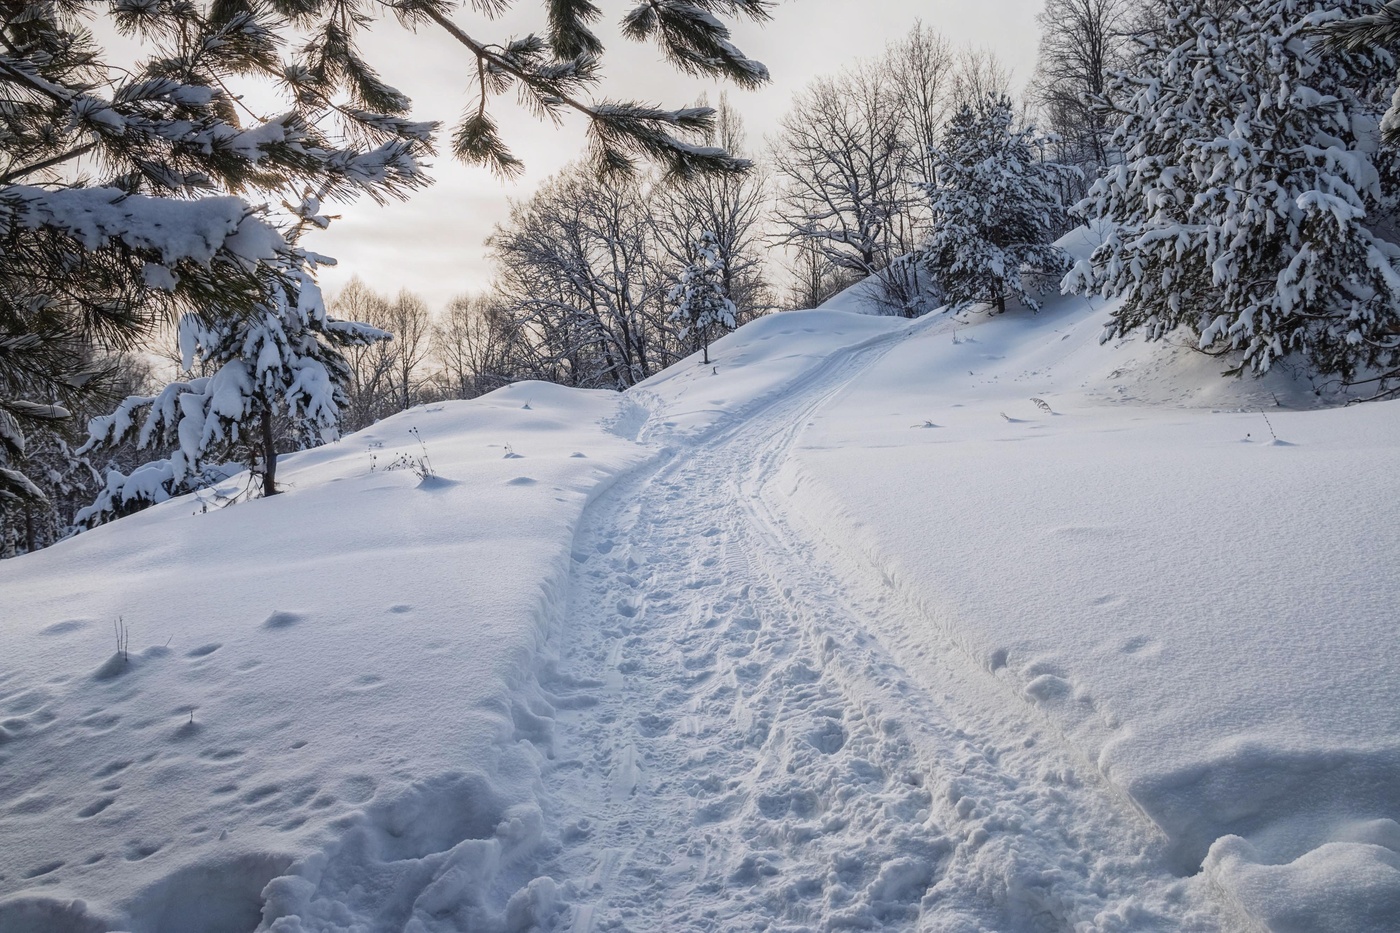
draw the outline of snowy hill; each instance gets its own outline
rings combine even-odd
[[[1400,679],[1393,649],[1399,554],[1396,403],[1325,409],[1306,380],[1221,380],[1218,362],[1188,349],[1097,341],[1106,311],[1077,298],[1050,301],[1039,315],[935,315],[913,322],[828,309],[765,317],[712,345],[710,367],[693,358],[621,396],[524,383],[475,401],[407,412],[333,446],[286,459],[287,495],[219,510],[182,498],[0,567],[1,931],[343,931],[765,929],[1395,930],[1400,910]],[[435,477],[386,466],[427,454]],[[116,619],[130,628],[130,651],[114,656]]]

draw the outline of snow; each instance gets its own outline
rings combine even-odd
[[[1177,872],[1206,871],[1268,929],[1382,929],[1400,891],[1395,843],[1400,757],[1400,680],[1390,651],[1399,535],[1381,507],[1400,491],[1392,469],[1400,439],[1394,402],[1318,412],[1282,409],[1310,397],[1297,383],[1214,380],[1190,354],[1151,353],[1134,340],[1106,350],[1095,346],[1103,309],[1090,315],[1070,300],[1033,318],[973,318],[970,327],[932,320],[826,405],[786,468],[784,481],[809,527],[857,567],[876,568],[915,609],[914,628],[890,636],[948,645],[1002,683],[1006,695],[1032,704],[1165,832]],[[1348,839],[1360,821],[1376,829],[1365,845]]]
[[[1221,361],[1170,343],[1098,342],[1112,305],[1068,296],[1030,312],[934,314],[914,322],[829,308],[763,317],[622,395],[523,383],[471,402],[415,409],[282,464],[285,495],[219,508],[246,474],[0,565],[0,828],[0,930],[266,931],[767,929],[1388,931],[1400,913],[1400,683],[1394,659],[1398,403],[1324,408],[1332,390],[1275,367],[1265,378],[1220,379]],[[427,450],[434,476],[385,467]],[[1082,230],[1060,244],[1082,258],[1097,242]],[[129,658],[113,655],[117,619],[131,631]]]
[[[186,260],[208,265],[222,249],[249,263],[276,258],[287,246],[276,229],[249,214],[247,206],[237,197],[210,197],[195,201],[133,195],[114,188],[90,188],[51,190],[15,184],[7,189],[3,222],[27,228],[49,227],[75,239],[91,252],[119,241],[134,250],[148,250],[160,256],[169,276],[171,268]],[[163,277],[148,268],[147,280],[157,285]]]
[[[408,411],[338,444],[286,459],[284,495],[221,510],[184,496],[0,568],[6,658],[0,688],[4,845],[0,850],[0,929],[244,930],[256,926],[264,885],[299,860],[321,852],[331,868],[301,863],[299,872],[334,871],[336,853],[366,845],[391,865],[412,849],[423,869],[497,840],[496,824],[510,812],[528,824],[538,781],[538,753],[512,740],[532,698],[522,687],[530,679],[569,564],[569,531],[587,501],[639,458],[633,444],[599,427],[619,405],[611,394],[571,392],[543,384],[521,384],[479,401]],[[424,484],[409,470],[384,471],[396,451],[418,452],[409,428],[418,427],[438,476]],[[278,882],[274,903],[299,906],[311,930],[321,906],[298,899],[296,880]],[[114,659],[112,625],[119,617],[131,631],[129,660]],[[219,490],[227,495],[247,482],[241,474]],[[492,857],[508,863],[509,844]],[[407,832],[421,818],[431,826]]]

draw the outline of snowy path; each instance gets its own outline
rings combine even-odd
[[[916,929],[935,930],[1210,930],[1222,926],[1199,881],[1177,879],[1167,871],[1159,835],[1125,798],[1112,792],[1027,705],[945,643],[931,622],[890,617],[916,612],[871,571],[825,552],[789,520],[774,478],[811,417],[898,336],[835,357],[762,405],[719,424],[709,437],[678,443],[654,470],[626,481],[592,507],[575,545],[572,606],[562,630],[559,662],[542,684],[557,708],[553,761],[545,773],[548,818],[561,828],[561,848],[538,872],[562,881],[571,931]],[[900,631],[921,631],[920,647],[898,643]]]

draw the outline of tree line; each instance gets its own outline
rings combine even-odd
[[[494,100],[508,93],[542,118],[583,120],[590,162],[596,172],[622,178],[649,164],[677,177],[742,173],[749,163],[694,140],[714,125],[709,107],[666,108],[604,98],[595,94],[605,48],[594,26],[602,11],[587,0],[556,0],[535,4],[539,27],[523,36],[492,41],[493,21],[511,2],[498,0],[290,0],[99,4],[85,0],[3,0],[0,8],[0,349],[0,554],[49,543],[41,529],[98,522],[199,487],[231,461],[249,469],[266,496],[277,493],[276,458],[288,443],[304,446],[336,437],[352,368],[345,354],[389,340],[389,332],[328,314],[314,275],[323,258],[301,245],[302,234],[330,223],[322,203],[399,197],[429,181],[422,165],[439,138],[437,122],[413,120],[409,98],[383,80],[358,45],[366,31],[398,25],[457,49],[474,70],[473,99],[446,135],[455,157],[510,177],[522,168],[491,117]],[[624,39],[654,44],[677,69],[753,88],[768,81],[767,69],[734,45],[730,22],[768,19],[772,0],[642,0],[623,15]],[[177,334],[183,372],[178,380],[127,395],[113,355]],[[89,25],[96,18],[138,50],[116,58]],[[73,515],[65,506],[69,484],[101,488],[92,504]],[[277,95],[271,115],[252,110],[244,88]],[[80,416],[105,407],[83,440]],[[130,470],[122,458],[134,448],[147,451]]]
[[[1400,248],[1395,247],[1398,116],[1390,110],[1400,40],[1400,3],[1361,0],[1045,0],[1036,72],[1017,101],[1008,70],[990,51],[957,47],[921,23],[875,58],[812,82],[760,146],[751,145],[727,100],[669,111],[588,99],[599,59],[592,4],[558,0],[540,34],[498,45],[479,42],[431,0],[393,6],[411,22],[439,27],[477,62],[480,97],[450,136],[455,155],[511,176],[520,166],[489,119],[489,99],[512,88],[543,115],[579,111],[591,125],[590,155],[517,203],[488,239],[494,282],[434,315],[411,291],[385,297],[357,282],[323,302],[300,234],[326,224],[321,201],[398,195],[424,182],[416,160],[431,149],[434,125],[409,121],[407,100],[380,80],[336,24],[369,25],[375,5],[364,0],[346,21],[335,4],[181,6],[176,30],[141,5],[113,14],[164,51],[137,71],[105,72],[70,6],[5,5],[0,80],[17,103],[4,117],[0,287],[0,550],[40,546],[78,522],[97,522],[205,483],[230,465],[247,467],[274,494],[276,454],[328,439],[425,400],[471,397],[523,378],[621,390],[707,345],[720,332],[776,308],[814,306],[856,281],[871,280],[886,312],[913,316],[942,305],[1032,308],[1046,286],[1121,299],[1104,335],[1188,333],[1199,348],[1256,374],[1292,360],[1325,379],[1390,395],[1400,374]],[[659,42],[674,65],[754,87],[767,73],[732,46],[723,17],[764,18],[764,0],[638,5],[624,32]],[[281,118],[250,122],[222,87],[246,74],[276,75],[297,105]],[[181,379],[151,386],[132,354],[161,322],[180,342]],[[1085,223],[1104,241],[1073,269],[1054,239]],[[95,179],[61,171],[97,152],[107,173]],[[246,197],[294,192],[278,219]],[[281,54],[285,23],[314,38],[290,57]],[[168,235],[174,229],[200,229],[203,245]],[[97,503],[73,513],[99,487]]]

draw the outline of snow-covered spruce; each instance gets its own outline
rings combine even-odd
[[[723,286],[724,262],[720,257],[717,237],[712,231],[704,231],[696,245],[692,261],[682,274],[679,281],[669,294],[669,300],[674,305],[670,318],[681,325],[681,337],[692,336],[701,346],[704,363],[709,364],[708,347],[713,334],[717,329],[732,330],[735,326],[735,305],[725,293]]]
[[[364,324],[334,320],[327,315],[319,288],[312,277],[308,253],[295,252],[305,265],[271,284],[272,301],[245,318],[209,321],[193,314],[183,317],[178,328],[184,370],[205,369],[211,374],[169,384],[158,396],[129,396],[113,414],[92,420],[89,439],[80,454],[135,437],[139,446],[172,449],[168,457],[152,461],[126,474],[114,469],[108,472],[106,485],[92,506],[77,514],[77,524],[92,526],[204,485],[208,469],[243,452],[248,467],[261,475],[264,495],[276,494],[277,418],[283,414],[293,422],[296,446],[304,448],[335,439],[350,369],[338,347],[389,339],[390,334]]]
[[[1067,264],[1062,251],[1052,243],[1065,221],[1065,210],[1061,194],[1068,179],[1078,170],[1042,159],[1043,143],[1032,127],[1015,129],[1011,101],[1005,96],[978,110],[964,104],[945,129],[942,146],[930,151],[935,177],[920,185],[932,205],[932,235],[919,256],[950,304],[962,306],[987,301],[1003,312],[1009,297],[1034,310],[1039,307],[1026,285],[1034,276],[1063,272]]]
[[[1123,297],[1103,339],[1140,331],[1152,340],[1186,327],[1206,352],[1241,354],[1241,365],[1261,374],[1286,355],[1299,354],[1319,371],[1352,380],[1367,366],[1395,372],[1400,363],[1400,248],[1377,233],[1394,219],[1394,197],[1383,190],[1382,177],[1395,171],[1394,153],[1378,146],[1379,92],[1394,80],[1392,57],[1380,51],[1321,51],[1316,40],[1320,26],[1374,9],[1368,0],[1279,0],[1223,7],[1201,0],[1170,0],[1163,35],[1145,40],[1137,73],[1117,75],[1110,97],[1124,103],[1115,141],[1126,161],[1099,180],[1076,211],[1105,228],[1106,239],[1089,261],[1078,264],[1064,282],[1065,290]]]

